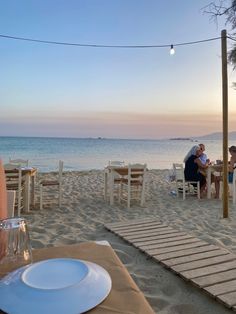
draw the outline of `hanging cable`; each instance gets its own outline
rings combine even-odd
[[[170,44],[156,45],[111,45],[93,44],[73,43],[67,42],[49,41],[30,38],[19,37],[0,34],[0,37],[3,38],[17,40],[33,42],[48,44],[60,45],[71,46],[87,47],[96,48],[163,48],[170,47],[171,45]],[[206,39],[195,41],[194,41],[179,43],[172,44],[172,46],[182,46],[189,45],[197,44],[207,42],[213,41],[221,39],[221,37],[216,37],[212,38]],[[230,39],[234,40],[231,38],[230,38]]]

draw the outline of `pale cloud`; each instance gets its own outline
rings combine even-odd
[[[173,137],[187,137],[204,135],[212,132],[221,131],[222,123],[222,114],[139,114],[116,112],[85,112],[61,115],[57,113],[46,116],[42,115],[37,116],[28,114],[28,116],[18,113],[17,117],[1,117],[0,135],[39,136],[85,137],[128,138],[148,138],[153,139]],[[229,131],[235,130],[236,114],[231,114],[229,118]]]

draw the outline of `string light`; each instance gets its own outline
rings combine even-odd
[[[174,55],[175,54],[175,50],[173,45],[171,43],[170,54],[170,55]]]
[[[0,33],[0,38],[10,39],[17,40],[33,42],[47,44],[59,45],[70,46],[89,47],[92,48],[134,48],[138,49],[147,48],[166,48],[170,47],[170,53],[171,55],[175,54],[175,50],[174,47],[179,46],[183,46],[196,44],[208,42],[218,40],[222,38],[220,37],[216,37],[195,41],[186,42],[171,44],[167,44],[145,45],[114,45],[92,44],[76,43],[70,42],[63,42],[53,41],[43,40],[31,38],[20,37],[1,34]],[[236,41],[236,39],[232,37],[228,36],[226,37],[231,40]]]

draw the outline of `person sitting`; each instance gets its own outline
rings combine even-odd
[[[206,165],[207,162],[209,166],[210,160],[204,152],[205,150],[205,145],[203,144],[199,144],[199,145],[201,152],[200,156],[199,157],[200,160],[203,165]],[[200,167],[199,171],[204,175],[206,176],[207,175],[206,173],[206,169]]]
[[[232,146],[230,147],[229,148],[229,152],[231,156],[229,161],[228,168],[228,182],[231,183],[233,182],[233,173],[235,168],[236,160],[236,146]],[[217,177],[216,178],[216,182],[215,186],[216,192],[216,198],[219,198],[220,180],[221,182],[222,178],[223,177],[219,176]]]
[[[202,153],[200,148],[199,145],[194,145],[187,154],[184,159],[185,167],[184,171],[185,179],[191,181],[199,181],[200,183],[200,190],[201,198],[206,186],[206,177],[200,171],[199,173],[199,169],[205,169],[207,168],[209,163],[207,161],[204,165],[199,158],[200,154]]]

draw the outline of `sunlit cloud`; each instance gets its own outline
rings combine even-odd
[[[203,135],[221,130],[222,126],[222,114],[142,114],[115,112],[82,112],[80,113],[66,114],[62,116],[58,113],[53,114],[47,116],[23,115],[18,114],[17,117],[9,117],[5,116],[0,118],[0,135],[7,136],[19,135],[20,136],[46,136],[69,137],[84,137],[129,138],[161,138],[195,136]],[[236,114],[231,114],[229,120],[229,131],[235,130]]]

